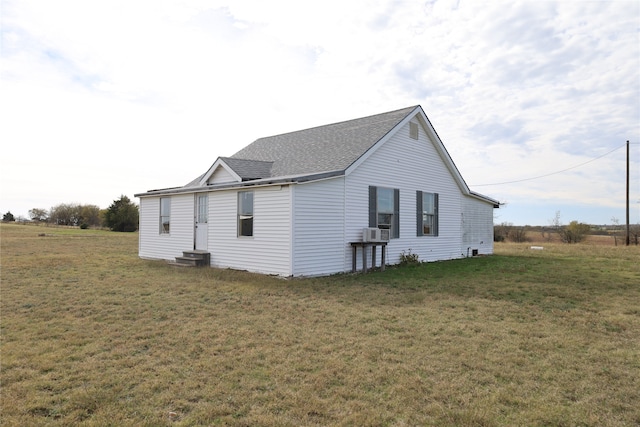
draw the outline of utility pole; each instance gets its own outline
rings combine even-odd
[[[629,168],[630,148],[630,144],[628,139],[626,142],[626,246],[630,246],[630,220],[629,201],[630,173]]]

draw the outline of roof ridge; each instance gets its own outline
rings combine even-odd
[[[274,161],[264,160],[258,160],[245,158],[233,157],[229,156],[225,157],[221,156],[220,159],[228,163],[228,160],[235,161],[255,162],[266,163],[274,163]]]
[[[389,111],[381,113],[373,114],[352,119],[344,120],[327,124],[314,126],[307,128],[266,136],[261,137],[256,140],[265,139],[298,133],[316,129],[328,127],[342,124],[366,119],[370,119],[377,116],[383,116],[399,112],[405,110],[411,111],[420,106],[419,104],[407,107]]]

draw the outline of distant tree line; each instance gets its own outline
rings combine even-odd
[[[499,242],[511,241],[513,242],[520,243],[528,241],[526,234],[526,227],[522,226],[514,226],[512,223],[506,222],[501,223],[501,224],[494,226],[494,241]]]
[[[511,223],[505,222],[494,226],[494,241],[499,242],[509,241],[519,243],[530,241],[527,236],[527,232],[539,231],[544,239],[548,241],[554,240],[554,236],[564,243],[572,244],[582,242],[589,234],[605,234],[613,236],[616,246],[624,231],[616,218],[612,218],[613,224],[610,230],[604,231],[594,230],[592,226],[578,221],[571,221],[568,225],[564,225],[561,220],[560,211],[557,211],[554,218],[550,219],[548,227],[515,226]],[[637,245],[640,243],[640,223],[630,227],[630,243]]]
[[[49,223],[60,225],[75,226],[81,226],[84,228],[102,226],[101,212],[100,207],[93,205],[67,204],[62,203],[51,208],[46,217]],[[32,219],[42,218],[41,212],[36,212],[37,216],[33,215],[33,209],[28,212]]]
[[[39,223],[43,223],[68,226],[77,226],[81,228],[98,227],[105,227],[115,231],[120,231],[129,232],[136,231],[138,227],[139,215],[138,206],[134,203],[126,196],[122,195],[119,199],[114,201],[107,209],[101,209],[95,205],[70,204],[62,203],[55,206],[50,209],[34,208],[28,212],[31,221]],[[10,211],[3,215],[2,221],[5,222],[15,221],[16,219]]]

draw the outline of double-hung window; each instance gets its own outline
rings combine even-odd
[[[254,194],[252,191],[240,191],[238,194],[238,236],[244,236],[249,237],[253,235],[254,202],[253,204]]]
[[[161,197],[160,200],[160,231],[159,229],[160,234],[169,234],[170,230],[170,225],[171,203],[171,199],[167,197]]]
[[[438,236],[438,210],[439,198],[437,193],[432,193],[417,191],[416,195],[417,205],[417,236]]]
[[[390,238],[399,238],[399,189],[394,189],[381,187],[369,186],[369,227],[374,227],[382,229],[389,229]]]

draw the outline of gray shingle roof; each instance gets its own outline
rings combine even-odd
[[[271,176],[271,172],[273,161],[248,160],[229,157],[221,157],[220,159],[222,160],[230,167],[241,177],[243,181],[257,179]]]
[[[332,171],[344,171],[413,111],[416,106],[366,117],[258,139],[229,158],[223,160],[242,177],[258,173],[271,173],[256,178],[261,178],[313,174]],[[266,163],[270,163],[270,168],[266,167]]]
[[[355,162],[413,112],[420,106],[413,106],[402,109],[361,118],[258,139],[232,156],[219,158],[246,182],[240,183],[218,183],[215,188],[226,188],[263,183],[291,182],[295,181],[300,182],[339,175]],[[498,208],[499,202],[477,193],[470,191],[449,155],[435,134],[443,156],[448,158],[447,164],[464,193],[491,203]],[[211,169],[183,187],[153,190],[143,194],[136,194],[136,197],[154,194],[175,194],[201,188],[203,179]]]

